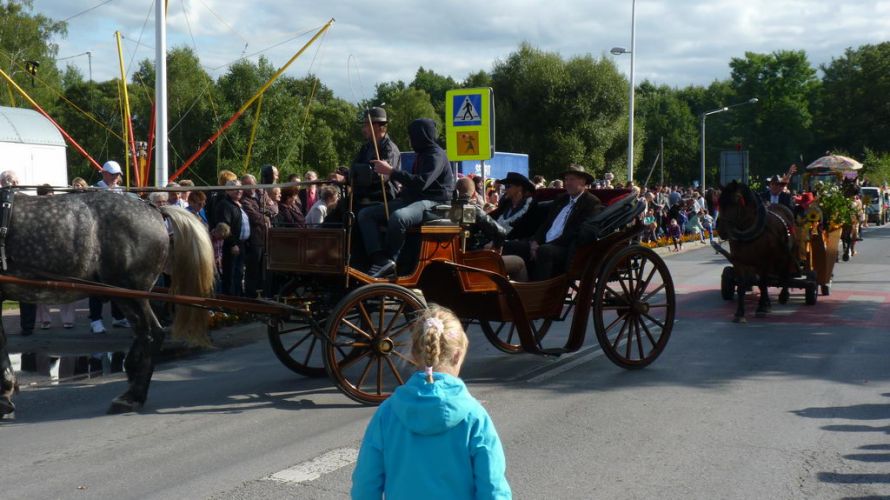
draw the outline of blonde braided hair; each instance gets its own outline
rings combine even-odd
[[[428,383],[433,383],[433,371],[444,366],[452,367],[456,353],[466,352],[468,345],[468,339],[458,318],[450,309],[433,304],[415,321],[412,331],[412,355],[417,365],[425,368]]]

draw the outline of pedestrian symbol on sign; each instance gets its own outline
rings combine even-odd
[[[454,96],[454,111],[455,109],[454,121],[455,125],[461,126],[470,125],[477,125],[481,124],[481,116],[479,110],[481,106],[481,96],[477,95],[466,95]]]

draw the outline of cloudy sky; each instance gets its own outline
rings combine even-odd
[[[337,20],[320,45],[312,47],[287,73],[300,78],[312,71],[341,98],[352,101],[373,96],[375,83],[396,80],[411,81],[419,65],[459,80],[480,69],[490,70],[494,62],[516,50],[521,41],[567,56],[587,54],[610,57],[611,46],[630,46],[631,0],[490,0],[483,2],[384,0],[379,2],[278,0],[169,0],[168,46],[193,46],[206,70],[217,77],[228,65],[244,55],[255,60],[261,52],[277,67],[285,63],[330,17]],[[645,79],[673,86],[704,84],[729,76],[728,61],[749,51],[766,52],[783,49],[804,49],[815,65],[829,62],[846,48],[890,40],[890,0],[636,0],[636,81]],[[113,35],[117,29],[123,34],[127,70],[132,72],[136,61],[154,57],[154,11],[153,0],[34,0],[34,11],[68,23],[68,37],[59,40],[59,57],[89,73],[87,51],[92,53],[92,77],[103,81],[118,75],[118,63]],[[615,57],[618,65],[626,74],[629,69],[629,55]]]

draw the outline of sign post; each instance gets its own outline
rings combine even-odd
[[[478,160],[482,161],[491,159],[495,150],[495,129],[493,92],[491,88],[452,89],[446,93],[446,150],[449,161]],[[483,166],[483,183],[485,175]]]

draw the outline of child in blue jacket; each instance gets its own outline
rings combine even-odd
[[[410,499],[508,499],[513,497],[505,476],[505,460],[502,446],[492,421],[484,408],[469,392],[458,376],[467,351],[468,340],[458,319],[449,309],[433,305],[415,322],[412,332],[412,355],[417,365],[425,368],[424,372],[417,372],[379,407],[368,426],[353,475],[352,499],[379,499],[384,496],[387,500]]]

